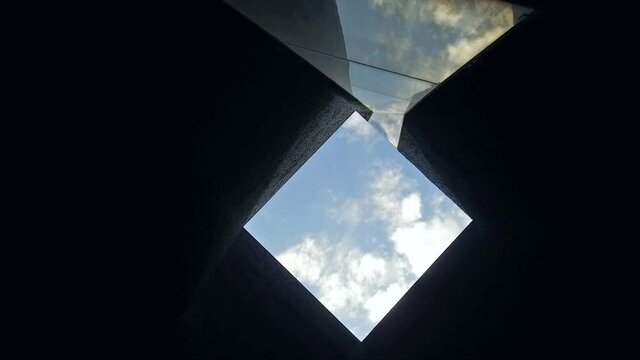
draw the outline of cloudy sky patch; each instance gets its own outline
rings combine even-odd
[[[245,228],[330,311],[361,341],[472,220],[397,151],[395,147],[383,138],[359,114],[354,113],[344,124],[252,219]]]

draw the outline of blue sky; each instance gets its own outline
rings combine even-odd
[[[244,227],[273,255],[361,341],[401,297],[472,220],[464,213],[407,160],[359,114],[355,112]]]

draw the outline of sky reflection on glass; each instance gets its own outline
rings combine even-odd
[[[319,0],[311,1],[289,0],[226,0],[233,6],[288,46],[372,110],[374,114],[370,121],[396,147],[401,133],[403,115],[432,89],[479,53],[517,23],[530,9],[496,0]]]
[[[441,82],[458,68],[467,62],[514,25],[522,13],[522,9],[506,2],[487,0],[336,0],[346,47],[348,59],[376,67],[418,78],[435,83]]]
[[[370,121],[379,132],[397,148],[404,116],[409,108],[436,86],[432,83],[390,72],[381,70],[365,65],[348,61],[291,45],[290,47],[298,54],[350,93],[374,112]]]
[[[472,220],[462,211],[382,137],[358,113],[354,113],[342,126],[301,168],[244,227],[272,254],[361,341]]]

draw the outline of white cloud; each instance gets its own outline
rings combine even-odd
[[[448,4],[443,2],[441,3],[436,3],[433,12],[433,16],[435,23],[446,26],[451,27],[456,27],[460,22],[463,16],[462,12],[455,10],[459,10],[447,5]]]
[[[297,278],[306,285],[318,290],[315,294],[324,305],[338,316],[346,316],[355,315],[366,299],[372,296],[378,289],[386,287],[391,278],[395,278],[400,271],[398,267],[402,263],[396,262],[389,262],[382,256],[364,251],[355,243],[346,239],[335,241],[325,238],[314,238],[308,237],[275,257]]]
[[[324,258],[326,251],[322,246],[317,244],[317,241],[311,238],[306,238],[298,244],[282,253],[277,256],[277,260],[298,278],[300,281],[313,283],[318,281],[322,272],[327,264]]]
[[[438,217],[433,218],[426,222],[422,221],[415,222],[407,226],[399,227],[394,231],[390,238],[393,243],[397,252],[405,256],[410,263],[412,272],[418,277],[422,275],[428,268],[441,254],[446,249],[462,230],[457,222],[450,217]]]
[[[386,16],[402,17],[410,25],[418,23],[434,24],[441,27],[453,29],[469,34],[474,34],[476,30],[484,26],[503,24],[504,25],[513,25],[513,11],[511,5],[502,1],[488,0],[477,0],[473,1],[463,0],[371,0],[371,7],[379,10]]]
[[[370,198],[380,215],[379,219],[386,223],[389,230],[389,238],[398,254],[404,256],[408,261],[411,267],[411,272],[419,278],[427,269],[455,239],[460,232],[470,223],[471,219],[454,205],[451,212],[445,205],[452,204],[441,192],[436,192],[431,199],[431,214],[429,219],[424,219],[422,212],[422,195],[414,189],[411,182],[406,179],[400,169],[396,167],[389,167],[378,172],[377,178],[372,182]]]
[[[339,224],[347,224],[351,226],[357,225],[362,221],[363,213],[360,202],[355,199],[348,199],[338,206],[334,208],[329,209],[329,214],[331,218],[335,220]]]
[[[365,254],[358,259],[354,259],[350,265],[352,274],[356,280],[362,282],[371,280],[381,276],[385,274],[386,263],[384,259],[380,257],[370,254]]]
[[[368,311],[368,319],[372,322],[377,322],[381,320],[402,297],[408,289],[407,284],[393,283],[383,290],[379,291],[365,302],[364,306]]]
[[[439,192],[430,197],[428,219],[423,214],[423,197],[415,182],[405,177],[400,166],[379,165],[372,171],[366,194],[361,198],[345,200],[339,207],[326,213],[337,223],[349,223],[354,225],[352,231],[338,239],[319,236],[306,236],[298,243],[277,256],[278,260],[292,273],[342,322],[356,324],[359,330],[357,336],[361,338],[389,311],[415,281],[438,257],[471,220]],[[384,232],[376,236],[386,237],[386,247],[373,247],[370,241],[372,235],[358,230],[374,225],[370,222],[378,223]]]
[[[477,37],[463,37],[447,47],[447,59],[458,66],[462,65],[471,59],[483,49],[492,43],[505,32],[508,28],[497,27],[490,30]]]
[[[321,295],[319,299],[327,308],[333,312],[339,311],[347,305],[348,301],[356,301],[357,294],[359,289],[353,286],[347,287],[338,273],[331,273],[318,284],[321,288]]]
[[[370,140],[375,139],[375,131],[372,127],[368,125],[366,121],[358,112],[354,112],[345,122],[341,127],[346,131],[342,134],[346,134],[348,141],[352,142],[357,141]]]
[[[373,217],[387,224],[388,227],[392,227],[399,223],[403,223],[401,205],[402,193],[405,192],[409,184],[405,179],[399,167],[395,166],[391,167],[383,167],[374,170],[373,180],[370,184],[370,192],[368,200],[372,205]]]
[[[374,112],[371,116],[369,121],[371,125],[375,125],[379,126],[383,133],[382,135],[397,148],[400,138],[404,116],[400,114],[390,114],[378,112]]]
[[[402,199],[401,208],[401,212],[403,220],[409,222],[417,220],[422,217],[421,210],[421,202],[420,193],[415,192]]]
[[[389,18],[401,18],[403,25],[399,27],[382,24],[377,28],[386,29],[384,33],[376,37],[378,47],[382,49],[376,60],[377,65],[424,79],[437,82],[441,82],[515,24],[512,6],[506,2],[491,0],[370,0],[370,8],[377,10]],[[414,35],[425,33],[429,36]]]

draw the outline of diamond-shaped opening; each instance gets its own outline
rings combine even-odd
[[[530,9],[494,0],[322,0],[310,1],[288,0],[226,0],[235,8],[299,55],[373,111],[368,123],[355,112],[342,126],[244,227],[270,252],[361,341],[470,222],[470,218],[397,151],[405,113],[443,81],[517,23]]]
[[[285,44],[372,110],[371,122],[393,145],[398,146],[404,114],[440,83],[511,28],[531,9],[495,0],[321,0],[311,1],[289,0],[227,0],[227,2],[269,33]]]
[[[246,225],[246,229],[256,239],[359,339],[364,339],[367,335],[414,283],[445,250],[472,220],[464,213],[372,127],[368,122],[355,111],[345,122]]]

